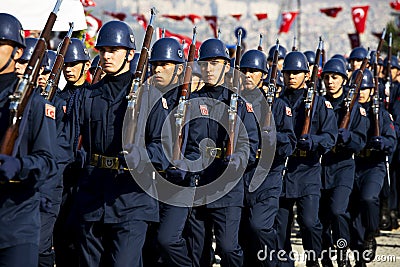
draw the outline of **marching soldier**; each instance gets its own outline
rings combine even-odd
[[[350,78],[352,74],[355,70],[359,69],[361,65],[363,59],[367,56],[368,52],[364,47],[355,47],[351,52],[348,58],[349,64],[350,64],[350,68],[348,77]]]
[[[336,145],[331,151],[322,156],[322,186],[319,215],[323,227],[322,240],[322,247],[326,252],[335,245],[338,251],[337,256],[338,266],[343,267],[351,266],[346,256],[348,246],[350,243],[350,227],[349,229],[350,216],[347,210],[351,191],[353,186],[355,166],[353,154],[359,152],[366,144],[367,121],[365,109],[356,103],[352,109],[351,118],[351,122],[348,128],[340,128]],[[352,99],[346,99],[347,91],[344,87],[347,81],[347,74],[345,64],[339,59],[335,58],[327,61],[323,68],[322,75],[327,91],[326,98],[332,104],[336,117],[338,127],[339,127],[345,115],[346,111],[345,105]],[[325,267],[333,266],[329,253],[325,253],[322,257],[321,263]],[[338,244],[339,240],[345,241],[346,245]]]
[[[272,258],[268,255],[262,255],[265,260],[257,259],[259,250],[264,251],[267,246],[268,251],[274,250],[277,251],[277,238],[274,226],[275,218],[278,211],[279,197],[281,193],[282,181],[282,174],[285,163],[287,157],[291,155],[295,147],[296,139],[293,127],[292,115],[290,107],[277,97],[272,104],[272,111],[275,123],[271,125],[263,125],[267,116],[272,116],[266,112],[268,109],[264,94],[262,87],[263,79],[267,71],[267,63],[265,54],[258,50],[249,50],[242,56],[240,64],[240,70],[245,74],[244,89],[242,92],[242,96],[253,109],[259,123],[259,127],[262,131],[259,148],[264,150],[257,162],[260,161],[260,170],[256,171],[257,165],[248,166],[245,174],[243,178],[245,187],[245,208],[242,215],[241,236],[241,243],[245,253],[244,266],[276,266],[277,262],[276,255]],[[252,178],[260,178],[259,175],[263,175],[265,179],[256,191],[249,191],[249,186],[251,182]],[[271,150],[276,146],[275,155],[271,155]],[[273,161],[272,166],[268,166],[272,161],[273,156]]]
[[[84,164],[84,173],[78,180],[78,191],[76,199],[80,218],[79,249],[80,266],[142,266],[142,250],[149,222],[158,222],[159,213],[157,200],[148,195],[143,189],[153,190],[153,170],[163,171],[168,165],[162,150],[161,129],[167,115],[166,110],[160,101],[156,101],[154,108],[150,111],[151,103],[146,101],[151,98],[150,92],[144,88],[140,103],[140,115],[137,119],[137,131],[135,135],[136,144],[123,144],[123,123],[128,104],[126,96],[130,91],[133,80],[133,74],[129,71],[130,63],[134,56],[135,42],[132,30],[126,23],[119,21],[110,21],[103,25],[98,34],[96,47],[99,51],[100,57],[106,76],[100,81],[84,92],[82,103],[82,112],[80,118],[80,132],[82,136],[82,147],[87,153]],[[146,184],[139,187],[138,179]],[[128,127],[132,121],[128,122],[124,127]],[[125,161],[123,156],[126,150]]]
[[[355,155],[355,162],[356,166],[354,186],[350,199],[350,209],[352,222],[351,243],[353,249],[359,252],[356,265],[358,267],[365,266],[374,259],[377,245],[375,238],[375,234],[379,227],[379,194],[385,179],[387,179],[386,162],[386,156],[391,156],[396,145],[396,135],[393,123],[389,114],[385,109],[373,102],[371,97],[374,93],[374,84],[372,72],[366,69],[363,74],[360,90],[359,102],[365,110],[369,125],[367,132],[367,145],[360,152]],[[374,114],[378,114],[379,120],[376,123]],[[352,76],[353,80],[359,70],[356,70]],[[379,129],[376,129],[376,125],[379,125]]]
[[[1,227],[0,238],[0,262],[5,266],[37,266],[40,232],[40,197],[37,188],[47,179],[55,175],[57,171],[53,147],[56,142],[55,108],[34,92],[31,96],[23,117],[21,125],[25,125],[25,129],[20,129],[21,139],[17,140],[18,150],[16,156],[0,154],[0,193],[1,197],[0,206],[0,223]],[[19,79],[14,71],[17,59],[24,53],[25,41],[22,35],[23,31],[21,24],[14,16],[4,13],[0,13],[0,64],[0,125],[4,125],[0,131],[0,136],[3,141],[4,136],[10,117],[10,96],[14,91]]]
[[[230,70],[230,59],[225,44],[218,39],[209,39],[203,42],[199,50],[199,63],[205,84],[200,90],[191,93],[190,109],[191,119],[188,126],[188,135],[185,150],[185,157],[189,161],[179,160],[173,163],[182,173],[181,177],[187,176],[197,186],[208,186],[209,192],[196,189],[195,204],[190,215],[188,225],[188,234],[189,246],[194,266],[209,266],[211,262],[210,256],[209,243],[210,232],[213,226],[217,247],[216,253],[221,257],[221,266],[242,266],[243,253],[238,241],[238,235],[244,191],[241,176],[247,165],[255,162],[254,157],[258,141],[258,135],[256,121],[252,110],[247,108],[242,99],[238,99],[237,112],[233,115],[242,121],[244,125],[231,126],[235,131],[234,151],[225,159],[225,148],[230,141],[227,132],[222,125],[228,123],[228,110],[226,106],[230,106],[230,100],[233,93],[224,86],[226,73]],[[224,180],[222,184],[217,183]],[[251,149],[254,154],[250,154]]]
[[[56,266],[73,266],[78,264],[77,240],[77,220],[78,215],[73,207],[74,198],[76,193],[77,179],[81,174],[81,163],[84,157],[80,151],[76,151],[77,141],[77,133],[71,129],[67,128],[62,131],[72,131],[73,134],[68,133],[68,140],[73,148],[71,152],[75,153],[75,162],[65,167],[62,180],[63,184],[62,201],[60,211],[54,229],[54,245],[56,257]],[[64,121],[69,127],[72,123],[74,129],[76,128],[79,120],[79,100],[82,93],[89,85],[86,79],[86,74],[89,67],[89,62],[90,58],[86,48],[80,39],[75,38],[71,38],[70,43],[64,57],[63,74],[67,83],[63,89],[57,91],[55,98],[61,99],[67,103],[65,111],[66,115]]]
[[[284,178],[277,219],[278,246],[287,253],[291,252],[290,237],[291,227],[293,220],[293,206],[297,203],[297,220],[300,226],[304,249],[310,252],[306,262],[307,266],[319,266],[318,259],[321,252],[321,241],[322,227],[318,217],[321,182],[321,170],[320,157],[331,149],[335,144],[338,130],[335,116],[331,104],[322,97],[314,94],[312,109],[311,125],[308,134],[302,134],[306,119],[305,110],[305,99],[308,93],[305,82],[309,79],[309,69],[307,59],[303,53],[295,51],[287,54],[284,60],[282,72],[284,77],[285,89],[282,99],[291,107],[297,141],[297,147],[293,154],[289,157],[286,174]],[[286,262],[282,260],[281,265],[293,266],[293,262],[288,258]]]

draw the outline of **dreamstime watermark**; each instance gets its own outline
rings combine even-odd
[[[327,250],[322,250],[321,254],[318,256],[315,251],[310,251],[306,250],[301,252],[294,250],[287,252],[283,250],[269,250],[265,244],[264,249],[257,251],[257,257],[259,261],[271,261],[277,259],[278,261],[285,262],[289,261],[298,262],[303,262],[309,259],[317,259],[328,258],[332,260],[332,261],[336,261],[339,254],[339,250],[341,249],[345,250],[346,255],[345,258],[350,260],[359,261],[364,261],[368,262],[370,258],[370,251],[366,251],[360,252],[355,250],[351,250],[347,249],[347,241],[342,238],[337,241],[337,249],[331,248]],[[384,254],[380,255],[376,255],[372,262],[396,262],[396,255],[387,255]]]

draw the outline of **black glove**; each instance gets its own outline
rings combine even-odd
[[[338,133],[339,141],[344,144],[348,143],[350,140],[350,132],[349,130],[344,128],[340,128],[338,131]]]
[[[297,148],[301,150],[307,151],[311,151],[313,143],[310,135],[308,134],[303,134],[305,135],[301,135],[297,142]]]
[[[241,165],[241,161],[240,158],[237,154],[233,154],[229,156],[224,160],[224,163],[227,167],[228,168],[232,169],[236,171],[238,171]]]
[[[383,136],[373,136],[371,139],[370,143],[372,148],[378,150],[383,151],[384,149],[384,143],[382,137]]]
[[[169,181],[178,183],[184,180],[188,169],[187,164],[182,160],[175,160],[173,163],[174,166],[170,168],[167,169],[166,173],[166,177]]]
[[[0,182],[2,183],[6,183],[13,179],[17,177],[17,176],[20,172],[22,167],[21,165],[21,161],[17,158],[2,154],[0,154]]]

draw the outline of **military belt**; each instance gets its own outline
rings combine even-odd
[[[119,158],[117,157],[110,157],[97,154],[92,154],[90,158],[90,165],[100,168],[116,170],[129,170],[128,168],[122,167],[121,166],[121,162]]]
[[[308,156],[308,152],[304,150],[301,150],[297,149],[293,152],[292,156],[295,157],[306,157]]]
[[[215,158],[220,159],[224,157],[224,155],[225,149],[223,148],[210,147],[206,147],[206,156]]]
[[[372,153],[373,155],[372,151],[374,150],[370,149],[365,149],[361,150],[358,154],[357,152],[356,157],[363,158],[371,157]]]

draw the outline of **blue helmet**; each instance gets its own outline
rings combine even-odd
[[[140,54],[141,53],[137,52],[133,54],[135,55],[134,56],[133,58],[130,62],[130,71],[133,73],[137,72],[136,71],[137,65],[139,60]]]
[[[18,60],[25,61],[29,61],[35,49],[36,44],[38,40],[38,38],[26,38],[25,41],[25,45],[26,45],[22,55]]]
[[[304,54],[306,57],[309,63],[309,65],[314,65],[315,63],[316,55],[314,51],[305,51]]]
[[[91,64],[91,65],[89,69],[89,70],[92,69],[96,68],[99,62],[100,58],[100,57],[101,56],[97,55],[92,59]]]
[[[258,50],[249,50],[243,54],[240,63],[240,68],[247,68],[256,69],[264,73],[268,72],[267,67],[267,62],[266,55],[262,52]]]
[[[367,56],[368,52],[364,47],[355,47],[351,52],[349,56],[349,60],[361,60]]]
[[[25,48],[25,43],[24,32],[22,26],[20,22],[17,18],[10,14],[4,13],[0,13],[0,40],[5,40],[13,42],[16,46]]]
[[[285,58],[283,63],[282,72],[291,71],[298,71],[309,72],[309,66],[308,61],[306,57],[302,52],[296,51],[292,51],[287,54]]]
[[[348,76],[347,77],[346,67],[342,60],[338,58],[332,58],[326,62],[323,68],[321,76],[322,76],[326,73],[335,73],[340,75],[347,80]]]
[[[213,39],[208,39],[202,43],[199,49],[199,61],[200,61],[212,58],[221,58],[230,61],[229,52],[225,45],[221,40],[212,38]]]
[[[42,64],[44,67],[43,73],[44,72],[49,72],[51,71],[54,64],[56,60],[57,54],[57,52],[52,50],[47,50],[44,58],[43,59]]]
[[[130,26],[124,22],[115,20],[114,21],[110,21],[104,24],[99,31],[95,47],[97,48],[109,46],[107,47],[124,47],[128,49],[136,49],[134,35],[132,30]]]
[[[343,55],[339,54],[335,54],[335,55],[331,57],[331,59],[336,58],[342,60],[345,65],[347,66],[348,62],[347,60]]]
[[[173,62],[179,64],[181,64],[185,62],[184,55],[182,48],[180,44],[176,39],[172,38],[161,38],[154,43],[151,50],[151,53],[149,61],[150,63],[155,62]]]
[[[287,52],[286,48],[281,45],[279,45],[278,55],[278,59],[284,59],[287,53]],[[275,46],[270,47],[268,54],[268,58],[267,59],[268,61],[272,61],[273,60],[273,56],[275,51],[277,47],[277,45],[273,45]]]
[[[391,58],[391,68],[393,68],[400,69],[399,63],[398,62],[398,58],[396,56],[392,55]],[[383,61],[383,65],[386,69],[388,61],[388,57],[386,57]]]
[[[374,88],[374,78],[372,73],[369,69],[365,69],[363,73],[363,77],[361,83],[360,90],[365,89]],[[361,70],[359,69],[358,69],[354,71],[351,76],[351,83],[354,83],[358,72]]]
[[[277,86],[284,87],[284,82],[282,72],[279,70],[277,70],[276,83]],[[270,68],[269,67],[267,76],[263,81],[264,84],[268,84],[270,79],[270,77],[272,73],[272,68]]]
[[[64,62],[67,63],[83,61],[89,61],[90,57],[87,49],[81,40],[76,38],[70,38],[71,41],[68,47],[68,49],[64,57]]]

